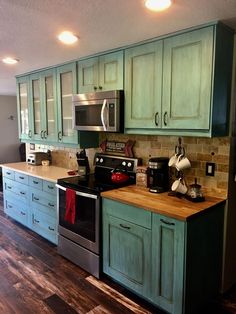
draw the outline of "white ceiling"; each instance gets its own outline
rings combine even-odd
[[[236,30],[236,0],[174,0],[174,5],[167,11],[160,13],[154,13],[146,10],[144,6],[144,0],[0,0],[0,60],[4,57],[9,55],[21,59],[16,66],[8,66],[0,62],[0,95],[14,95],[16,90],[15,83],[15,75],[20,74],[45,67],[58,64],[85,56],[166,34],[186,28],[221,19]],[[77,34],[80,38],[79,42],[72,46],[65,46],[59,43],[56,37],[63,30],[70,30]]]

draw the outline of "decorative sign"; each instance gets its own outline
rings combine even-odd
[[[134,157],[133,151],[132,150],[135,143],[135,141],[129,140],[125,143],[124,142],[108,141],[106,140],[100,144],[100,148],[101,148],[103,153],[112,153],[121,154],[127,157]]]

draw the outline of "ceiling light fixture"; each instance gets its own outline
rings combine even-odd
[[[71,32],[69,31],[64,31],[58,35],[58,39],[65,44],[72,45],[70,44],[74,44],[77,40],[78,42],[78,37]]]
[[[147,0],[145,1],[145,5],[149,10],[156,11],[162,11],[170,7],[172,3],[172,0]]]
[[[19,59],[9,57],[5,57],[7,58],[2,59],[2,62],[6,64],[12,65],[18,63],[19,61]]]

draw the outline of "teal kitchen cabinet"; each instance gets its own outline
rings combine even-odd
[[[130,48],[125,50],[125,125],[126,131],[138,129],[142,130],[161,128],[162,120],[162,110],[161,106],[162,96],[162,62],[163,40],[158,41]]]
[[[139,49],[146,49],[142,46],[137,46],[136,51],[139,57],[131,54],[134,48],[126,49],[125,54],[125,65],[126,81],[125,88],[126,102],[125,123],[126,133],[133,133],[178,135],[219,136],[228,135],[228,120],[230,99],[233,41],[233,33],[227,28],[221,24],[215,24],[164,38],[160,41],[159,58],[155,62],[153,57],[140,58]],[[151,45],[147,44],[147,55]],[[163,69],[159,66],[163,63]],[[161,45],[163,43],[163,51]]]
[[[146,210],[114,200],[103,198],[103,271],[117,282],[169,313],[182,314],[195,314],[200,313],[205,304],[219,293],[220,288],[222,265],[224,208],[224,203],[218,204],[207,210],[202,214],[196,215],[186,220],[180,220]]]
[[[78,61],[78,87],[79,93],[84,93],[98,91],[116,90],[123,89],[123,51],[118,51],[113,53],[105,54],[100,56]]]
[[[4,167],[3,170],[3,182],[4,204],[4,212],[12,218],[31,229],[56,245],[58,243],[57,236],[57,216],[56,203],[57,205],[55,183],[12,170]]]
[[[103,271],[117,281],[126,286],[140,295],[146,296],[150,295],[150,272],[151,270],[149,262],[151,255],[151,214],[142,210],[126,205],[119,205],[121,204],[109,200],[103,199]]]
[[[32,108],[30,107],[29,98],[29,76],[25,75],[27,76],[23,76],[16,79],[17,91],[17,104],[18,118],[19,138],[24,141],[25,140],[30,140],[32,137],[32,122],[30,118],[31,110]]]
[[[35,73],[30,75],[30,103],[32,107],[31,113],[32,129],[32,137],[34,140],[48,142],[53,142],[57,141],[57,119],[56,96],[56,74],[55,69],[51,69]]]

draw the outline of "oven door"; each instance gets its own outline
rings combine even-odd
[[[59,221],[58,230],[59,234],[70,240],[95,253],[99,254],[99,235],[100,213],[100,197],[97,195],[76,191],[76,211],[75,222],[76,223],[72,224],[64,219],[66,211],[66,188],[60,185],[56,184],[57,189],[58,205],[58,217]]]

